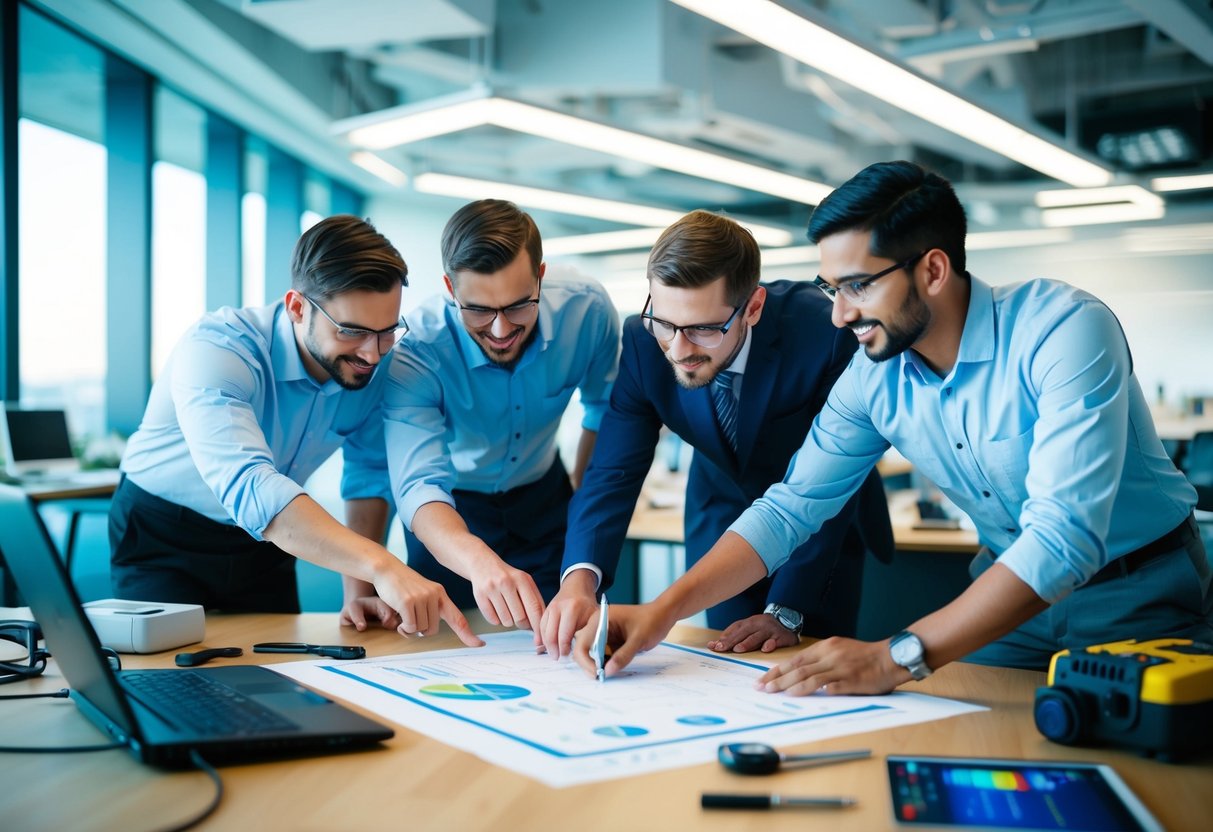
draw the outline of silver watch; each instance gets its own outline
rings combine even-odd
[[[764,610],[764,614],[770,615],[784,628],[799,636],[803,627],[804,617],[800,612],[788,607],[773,603],[769,603]]]
[[[911,674],[914,680],[922,680],[931,675],[932,671],[926,664],[924,647],[920,639],[913,633],[903,630],[892,638],[890,642],[890,652],[892,660],[898,665],[907,669]]]

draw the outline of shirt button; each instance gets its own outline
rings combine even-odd
[[[1010,527],[1006,529],[1007,532],[1012,534],[1016,533],[1016,529],[1014,527]]]
[[[517,461],[517,457],[511,457],[511,462],[515,462]]]
[[[988,498],[992,495],[989,491],[982,490],[982,496]]]
[[[946,396],[950,396],[953,392],[951,387],[947,387],[949,388],[945,388],[945,394]]]
[[[958,442],[957,444],[956,442],[956,448],[959,449],[963,449],[963,443]]]
[[[515,408],[516,412],[518,410],[521,410],[521,406],[520,405],[516,405]]]
[[[519,439],[521,436],[520,432],[516,432],[514,436],[515,436],[516,439]]]

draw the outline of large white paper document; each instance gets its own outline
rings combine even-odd
[[[753,683],[770,665],[668,643],[638,656],[622,674],[599,684],[569,659],[560,662],[536,654],[529,631],[486,635],[486,646],[350,661],[324,660],[275,664],[269,667],[311,687],[361,706],[385,718],[556,788],[712,761],[721,742],[754,741],[785,746],[985,710],[980,706],[908,692],[875,697],[818,696],[796,697],[754,691]]]

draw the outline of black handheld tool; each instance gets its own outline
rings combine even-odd
[[[302,643],[280,642],[282,643],[261,643],[253,645],[253,651],[259,653],[308,653],[336,659],[360,659],[365,657],[366,652],[364,647],[357,645],[317,645]]]
[[[191,653],[178,653],[175,658],[175,665],[182,667],[193,667],[202,665],[216,658],[230,658],[242,656],[244,651],[239,647],[226,647],[222,648],[211,648]]]

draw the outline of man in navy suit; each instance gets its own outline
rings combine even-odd
[[[707,552],[738,516],[772,484],[781,481],[831,388],[858,348],[854,335],[831,326],[831,305],[811,283],[777,282],[759,285],[760,255],[752,235],[734,221],[705,211],[694,211],[666,230],[653,248],[647,267],[651,293],[642,314],[626,321],[619,373],[584,482],[570,506],[560,589],[542,618],[545,649],[554,657],[569,655],[572,636],[597,610],[596,593],[611,586],[625,536],[663,424],[695,448],[686,492],[685,533],[688,569]],[[820,636],[855,634],[865,548],[885,558],[894,545],[880,476],[873,473],[848,506],[771,576],[708,611],[709,626],[728,629],[710,647],[723,651],[770,650],[797,643],[800,632]]]

